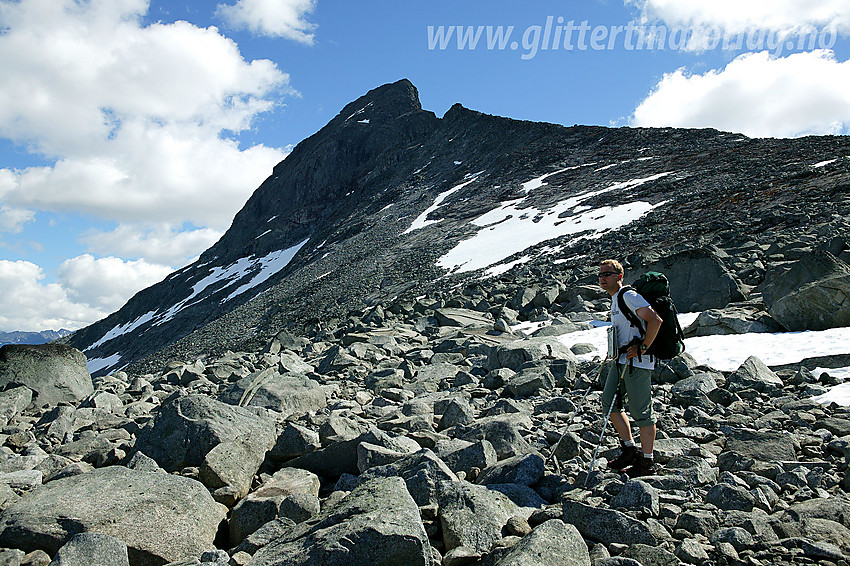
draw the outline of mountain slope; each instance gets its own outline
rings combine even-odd
[[[258,350],[283,328],[316,334],[332,319],[343,320],[353,310],[450,288],[467,279],[502,273],[518,262],[527,276],[543,265],[548,273],[566,273],[605,254],[645,263],[677,251],[696,247],[741,245],[749,233],[772,233],[779,242],[802,230],[821,230],[826,241],[846,231],[850,144],[844,137],[816,137],[793,140],[757,140],[713,130],[641,129],[582,126],[569,127],[489,116],[455,105],[441,119],[421,108],[415,86],[405,80],[375,89],[350,104],[316,134],[300,143],[248,200],[225,235],[195,262],[136,295],[120,311],[74,334],[69,343],[87,353],[93,372],[102,373],[128,366],[135,371],[156,371],[172,357],[186,358],[233,349]],[[763,271],[751,279],[746,265],[728,265],[745,282],[758,286]]]

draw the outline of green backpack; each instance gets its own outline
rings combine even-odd
[[[656,337],[648,349],[646,353],[662,360],[672,359],[685,350],[683,332],[678,321],[678,312],[670,294],[669,281],[663,273],[650,271],[638,278],[632,286],[624,286],[624,289],[633,289],[646,300],[663,320],[662,324]],[[639,330],[642,338],[644,331],[643,323],[639,317],[627,307],[622,292],[618,294],[618,302],[620,310],[633,326]]]

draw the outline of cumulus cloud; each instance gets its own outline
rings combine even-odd
[[[198,28],[186,22],[142,26],[141,19],[147,9],[146,0],[25,0],[0,3],[0,56],[5,78],[0,84],[0,135],[30,148],[54,164],[20,170],[0,170],[0,198],[7,206],[27,210],[72,211],[97,215],[108,220],[189,222],[199,226],[225,227],[250,194],[285,155],[284,150],[259,145],[243,149],[228,135],[248,129],[257,116],[272,109],[280,96],[294,94],[288,76],[267,60],[245,61],[236,44],[213,28]]]
[[[776,58],[765,52],[742,54],[721,70],[712,70],[702,74],[692,74],[682,69],[666,74],[645,100],[636,109],[630,123],[635,126],[710,127],[723,130],[740,132],[753,137],[793,137],[810,134],[837,134],[850,132],[850,61],[838,62],[830,50],[794,54],[783,58]]]
[[[850,32],[850,4],[845,0],[810,0],[803,2],[799,0],[748,0],[744,2],[737,0],[626,0],[626,3],[637,6],[646,18],[660,20],[670,25],[718,27],[729,33],[741,33],[754,28],[782,31],[790,33],[799,32],[811,27],[821,28],[832,27],[845,33]]]
[[[77,304],[88,306],[107,314],[121,307],[136,292],[161,280],[173,271],[168,266],[151,264],[143,260],[125,261],[116,257],[95,258],[88,253],[63,262],[58,271],[57,282],[62,286],[70,300]]]
[[[82,240],[92,252],[99,254],[115,253],[122,257],[142,257],[154,263],[178,267],[188,264],[199,252],[208,248],[221,237],[222,232],[208,228],[184,229],[177,229],[166,224],[151,226],[132,224],[123,224],[108,232],[98,231],[90,231],[83,235]]]
[[[144,261],[126,261],[113,257],[97,259],[87,254],[62,262],[56,283],[44,283],[45,273],[40,267],[31,262],[0,260],[0,288],[4,289],[0,296],[0,328],[10,330],[33,331],[67,329],[76,330],[106,316],[123,305],[137,291],[162,279],[172,271],[169,267],[151,264]]]
[[[314,40],[314,33],[316,26],[304,18],[313,11],[316,5],[316,0],[240,0],[234,5],[218,4],[216,14],[236,29],[246,28],[257,34],[287,38],[307,44],[312,44]]]

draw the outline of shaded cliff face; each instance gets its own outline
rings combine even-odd
[[[804,230],[838,238],[846,228],[850,174],[850,143],[844,137],[815,137],[792,140],[757,140],[713,130],[638,129],[555,125],[519,121],[481,114],[455,105],[441,119],[421,108],[415,86],[405,80],[375,89],[348,105],[319,132],[300,143],[250,198],[225,235],[195,262],[138,294],[112,316],[77,332],[69,342],[87,354],[94,374],[128,367],[134,371],[156,371],[171,357],[185,358],[228,350],[260,348],[282,328],[313,332],[329,319],[344,319],[350,310],[450,288],[467,279],[509,272],[511,277],[561,275],[602,256],[624,257],[634,265],[647,264],[686,248],[713,246],[744,251],[751,234],[784,242]],[[739,255],[727,266],[754,288],[761,282],[746,272],[748,255]]]

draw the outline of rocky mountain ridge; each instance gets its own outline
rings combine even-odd
[[[0,346],[7,344],[41,344],[60,339],[70,335],[72,331],[61,329],[57,331],[49,330],[38,332],[15,331],[13,332],[0,332]]]
[[[350,311],[441,292],[479,277],[485,269],[507,270],[511,261],[522,260],[511,276],[526,284],[525,273],[545,273],[569,282],[591,257],[627,257],[635,267],[656,261],[672,252],[710,248],[726,254],[727,269],[743,285],[758,288],[772,262],[763,245],[783,249],[805,237],[815,236],[838,256],[845,251],[849,146],[844,137],[815,137],[796,140],[758,140],[712,130],[643,129],[563,126],[518,121],[481,114],[455,104],[441,119],[421,108],[415,88],[407,80],[377,88],[349,105],[323,129],[297,146],[247,202],[224,237],[194,263],[139,294],[117,313],[77,333],[68,342],[94,360],[93,372],[100,373],[124,367],[132,372],[159,371],[171,358],[260,349],[282,328],[305,334],[347,317]],[[520,234],[487,241],[488,232]],[[751,233],[765,242],[752,247]],[[619,219],[606,226],[599,218]]]

